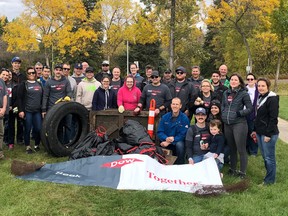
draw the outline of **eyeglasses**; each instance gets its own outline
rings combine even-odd
[[[157,78],[156,79],[160,76],[151,76],[151,79]]]
[[[35,75],[37,73],[35,72],[27,72],[27,75]]]
[[[44,68],[41,67],[39,68],[34,68],[38,70],[39,69],[43,70],[42,69]]]
[[[110,65],[104,64],[101,66],[108,67]]]
[[[251,78],[252,79],[247,78],[247,81],[253,81],[255,79]]]
[[[63,68],[63,70],[68,70],[69,72],[70,68]]]
[[[178,75],[183,75],[185,73],[180,71],[175,73]]]

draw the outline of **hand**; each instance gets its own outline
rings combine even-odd
[[[157,108],[156,110],[155,108],[155,116],[159,114],[160,112],[161,111]]]
[[[137,106],[134,110],[135,113],[139,113],[140,112],[140,108],[138,107]]]
[[[25,115],[25,113],[23,111],[18,114],[20,118],[24,119]]]
[[[254,130],[250,135],[250,137],[256,136],[256,132]]]
[[[160,143],[160,146],[164,147],[168,147],[166,146],[170,145],[170,143],[166,141],[164,141]]]
[[[270,137],[264,136],[264,142],[268,142],[272,139]]]
[[[194,165],[194,163],[193,159],[190,159],[188,160],[189,164]]]
[[[42,116],[43,120],[46,114],[46,112],[42,112]]]
[[[191,116],[190,115],[189,110],[185,110],[185,112],[184,112],[187,117]]]
[[[215,153],[214,156],[214,158],[218,158],[218,154]]]
[[[171,143],[174,142],[174,137],[170,136],[172,137],[167,137],[166,139],[166,143],[167,142]]]
[[[6,109],[1,108],[0,111],[0,117],[3,117],[5,115]]]

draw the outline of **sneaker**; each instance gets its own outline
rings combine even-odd
[[[238,177],[241,179],[245,179],[246,177],[246,173],[244,173],[240,171],[238,173]]]
[[[2,150],[0,152],[0,159],[3,159],[4,158],[4,154]]]
[[[233,176],[237,176],[238,174],[238,172],[237,171],[230,168],[229,167],[228,174],[228,175]]]
[[[9,144],[8,146],[9,150],[13,150],[14,148],[14,144]]]
[[[35,145],[34,147],[34,151],[38,152],[39,150],[40,152],[40,148],[39,145]]]
[[[28,154],[32,154],[33,152],[32,148],[29,146],[27,146],[26,149],[26,153]]]

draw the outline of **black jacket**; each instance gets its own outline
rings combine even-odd
[[[279,131],[277,126],[278,122],[279,104],[279,96],[277,95],[273,92],[269,92],[258,99],[258,105],[257,114],[255,120],[255,130],[257,134],[263,135],[269,137],[273,135],[279,134]]]
[[[176,93],[176,80],[172,80],[167,86],[168,86],[172,96],[172,98],[176,97],[180,98],[182,105],[181,111],[184,112],[187,110],[189,110],[189,105],[192,101],[196,92],[194,87],[193,87],[192,83],[187,80],[184,81],[182,86],[178,93],[177,91]]]
[[[222,120],[224,123],[229,125],[238,123],[243,122],[247,121],[246,120],[245,116],[249,115],[252,111],[253,107],[248,92],[247,94],[247,90],[243,88],[239,88],[235,90],[230,89],[232,88],[227,88],[229,89],[225,91],[223,95],[222,102],[221,110],[222,112]],[[246,109],[243,109],[245,105]]]

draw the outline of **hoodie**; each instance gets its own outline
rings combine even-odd
[[[140,99],[141,93],[140,89],[137,86],[136,88],[136,83],[134,77],[133,80],[133,86],[130,90],[126,85],[127,76],[124,81],[124,85],[119,89],[117,96],[117,101],[118,107],[122,105],[124,106],[125,110],[134,110],[137,106],[138,103]],[[127,77],[132,77],[130,76],[129,76]]]
[[[85,77],[78,85],[77,89],[76,98],[76,102],[77,102],[83,105],[89,110],[93,109],[92,108],[92,101],[94,93],[101,85],[101,83],[94,78],[94,76],[92,80],[89,80]]]

